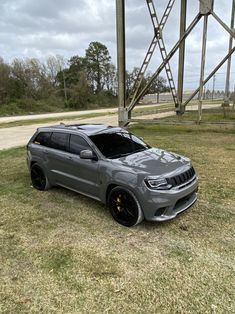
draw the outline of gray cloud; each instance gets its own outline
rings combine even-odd
[[[107,45],[115,63],[116,57],[115,1],[98,0],[42,0],[38,1],[26,0],[0,0],[1,17],[0,22],[0,55],[8,62],[17,57],[36,57],[43,60],[51,54],[61,54],[68,58],[76,54],[83,55],[85,50],[91,41],[100,41]],[[129,69],[140,65],[153,35],[153,30],[148,11],[144,0],[126,0],[127,63]],[[186,52],[186,78],[188,77],[186,84],[187,89],[197,84],[199,75],[201,46],[201,37],[202,21],[187,39]],[[228,37],[223,28],[210,18],[208,37],[206,73],[210,71],[227,52],[228,46]],[[174,8],[164,31],[165,42],[168,52],[179,37],[179,17],[180,1],[176,0]],[[215,0],[215,11],[228,25],[230,21],[231,5],[230,0]],[[198,12],[199,2],[195,0],[188,3],[188,25]],[[157,12],[160,20],[165,8],[166,0],[157,0],[156,5]],[[149,70],[154,71],[161,62],[160,53],[156,52]],[[173,71],[176,77],[178,55],[176,55],[171,62]],[[220,85],[224,78],[221,74]]]

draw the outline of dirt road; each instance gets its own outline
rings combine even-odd
[[[68,117],[68,120],[70,117],[86,115],[90,114],[94,114],[99,113],[97,114],[103,113],[104,115],[110,113],[115,113],[117,112],[117,108],[106,108],[108,109],[88,110],[76,111],[66,112],[54,113],[40,114],[28,115],[18,116],[0,117],[0,124],[21,121],[25,121],[32,120],[30,121],[41,119],[53,118]]]
[[[51,122],[49,123],[39,124],[35,124],[27,126],[21,126],[6,128],[0,128],[0,150],[26,145],[29,140],[37,128],[41,126],[48,126],[54,124]],[[117,114],[107,115],[108,112],[117,112],[117,108],[113,109],[109,109],[93,110],[85,111],[85,113],[101,113],[105,111],[106,115],[97,117],[81,119],[77,119],[77,123],[102,123],[114,126],[118,124],[118,119]],[[169,112],[147,115],[139,116],[138,119],[145,119],[162,118],[171,116],[176,113],[172,111],[173,112]],[[6,123],[8,122],[19,121],[20,118],[26,121],[25,117],[32,118],[31,116],[23,116],[21,117],[14,117],[0,118],[0,124],[4,118]],[[35,115],[32,117],[42,118],[49,117],[53,117],[58,118],[65,115],[63,112],[59,114]],[[64,123],[76,123],[76,120],[69,119],[73,114],[68,112],[68,120],[63,120]],[[197,110],[197,106],[195,105],[187,109]],[[74,112],[73,115],[77,115],[78,112]],[[79,113],[84,115],[84,111]],[[206,108],[205,104],[202,108]],[[19,120],[11,120],[16,118]],[[213,106],[210,105],[209,107],[211,108]],[[215,105],[215,107],[219,105]]]
[[[31,120],[31,121],[35,120],[51,118],[57,118],[55,119],[62,117],[62,118],[67,117],[68,119],[74,117],[75,117],[92,114],[102,114],[106,115],[110,113],[117,113],[118,109],[116,108],[106,108],[102,109],[85,110],[66,112],[54,113],[38,114],[28,115],[18,116],[0,117],[0,124],[13,122],[22,121],[27,121]],[[150,105],[138,105],[138,109],[155,107],[156,106],[152,104]]]
[[[29,140],[39,126],[48,126],[54,124],[50,122],[45,124],[37,124],[26,126],[20,126],[8,128],[0,128],[0,150],[26,145]],[[80,123],[102,123],[114,126],[118,124],[118,120],[117,115],[107,115],[103,116],[96,117],[76,120]],[[166,113],[157,114],[156,117],[165,117],[170,116],[174,114],[174,112],[168,112]],[[152,119],[154,115],[148,115],[150,116],[145,115],[139,118],[142,119]],[[71,120],[63,120],[64,123],[72,123]],[[73,123],[77,122],[73,119],[72,122]]]

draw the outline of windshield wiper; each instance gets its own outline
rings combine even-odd
[[[136,153],[147,150],[149,148],[146,147],[144,148],[142,148],[134,151],[131,153]]]
[[[147,150],[149,148],[145,147],[147,148],[142,148],[131,152],[119,154],[112,155],[108,157],[108,158],[112,159],[124,157],[129,155],[137,153],[143,151]]]
[[[113,159],[127,156],[133,153],[134,152],[127,152],[129,153],[118,154],[112,155],[107,158]]]

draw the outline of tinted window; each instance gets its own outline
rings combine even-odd
[[[143,142],[143,141],[132,134],[128,132],[118,132],[116,133],[106,133],[90,136],[90,138],[102,153],[105,157],[110,158],[119,158],[119,157],[131,154],[148,149],[151,146],[149,146]]]
[[[71,135],[70,140],[70,144],[69,151],[72,153],[79,155],[82,150],[91,150],[91,148],[87,142],[80,136],[75,135]]]
[[[61,150],[66,151],[67,149],[68,140],[69,134],[56,132],[51,134],[51,140],[50,147],[52,148]]]
[[[50,145],[50,141],[51,133],[49,132],[42,132],[38,134],[34,141],[34,143],[39,144],[43,146],[49,147]]]

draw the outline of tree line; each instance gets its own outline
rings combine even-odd
[[[115,66],[112,62],[110,54],[106,46],[99,42],[91,42],[85,52],[84,57],[76,55],[67,60],[61,56],[49,56],[45,62],[43,62],[35,58],[20,59],[16,57],[10,64],[5,62],[0,56],[0,112],[4,112],[1,108],[5,108],[6,112],[18,113],[19,109],[26,112],[29,111],[37,112],[61,110],[66,109],[78,109],[95,108],[116,105],[117,99],[117,72]],[[157,93],[164,92],[168,90],[165,79],[160,77],[154,83],[150,92]],[[134,68],[132,72],[127,72],[127,94],[129,94],[134,85],[134,81],[139,71],[139,68]],[[144,78],[143,83],[149,79],[150,75],[148,75]]]

